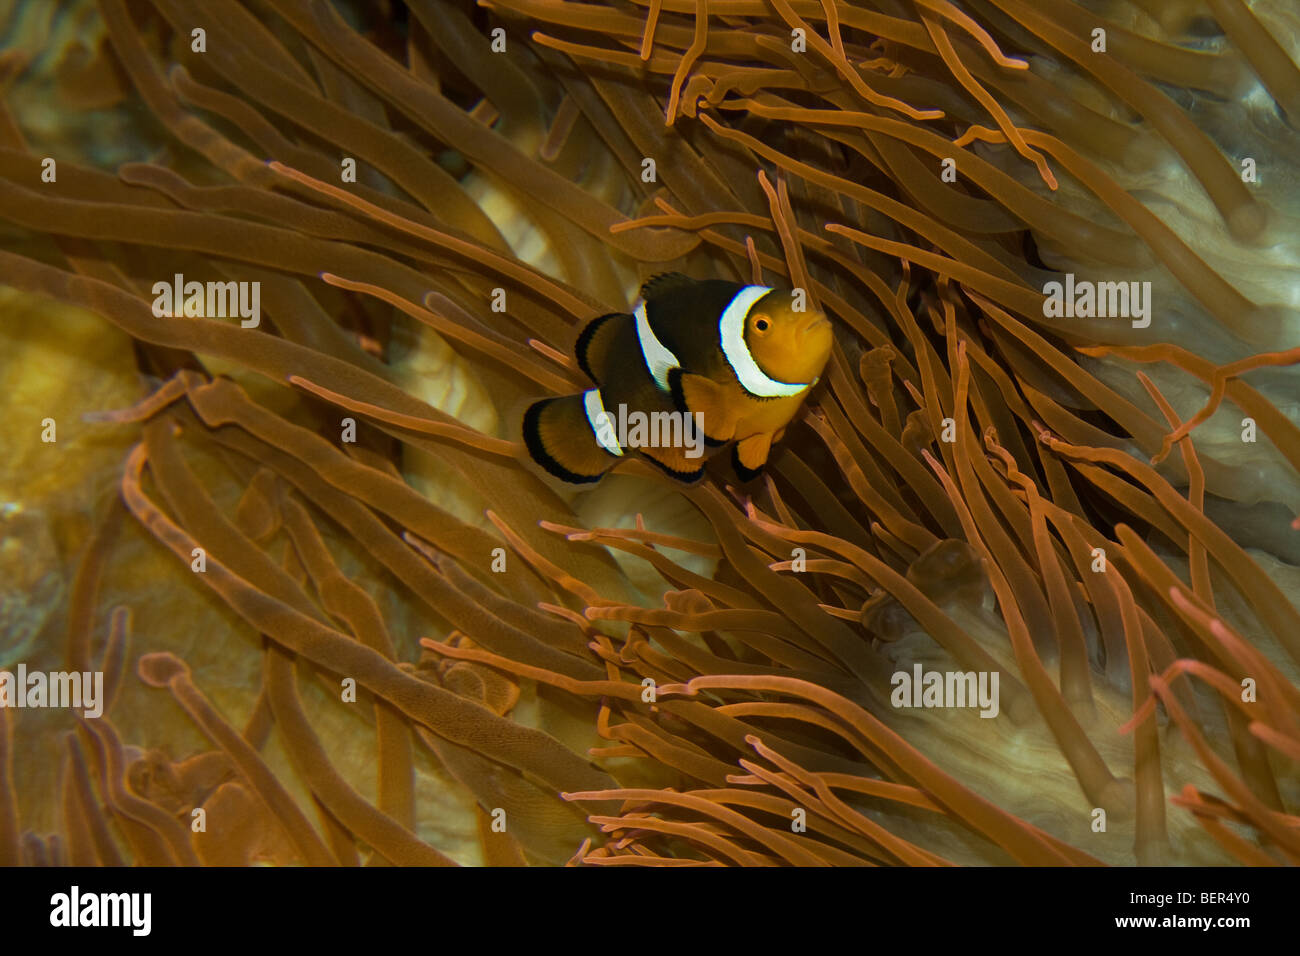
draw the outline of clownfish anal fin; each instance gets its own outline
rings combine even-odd
[[[670,371],[668,381],[675,405],[680,412],[699,413],[703,416],[706,443],[712,446],[723,444],[734,436],[736,424],[736,416],[723,388],[706,377],[684,372],[679,368]]]
[[[595,371],[604,369],[615,326],[612,320],[626,315],[616,312],[602,315],[590,320],[579,334],[574,346],[575,359],[582,370],[593,383],[602,384]]]
[[[698,281],[678,271],[655,274],[644,282],[641,288],[641,297],[647,300],[674,290],[692,288],[698,285]]]
[[[703,465],[693,470],[685,470],[674,467],[655,456],[650,449],[641,449],[643,459],[651,463],[667,475],[677,481],[688,484],[696,482],[704,475]]]
[[[746,482],[758,477],[766,463],[770,451],[773,435],[769,432],[752,435],[736,443],[732,451],[732,464],[740,479]]]

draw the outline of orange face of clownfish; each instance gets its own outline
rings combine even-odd
[[[593,319],[580,333],[575,348],[576,360],[597,387],[578,394],[536,402],[525,412],[523,434],[531,458],[553,475],[571,483],[595,482],[634,448],[678,480],[693,481],[702,474],[705,446],[732,443],[732,463],[743,481],[754,477],[766,462],[772,441],[779,439],[825,368],[833,341],[831,324],[821,312],[798,309],[802,301],[791,292],[718,280],[695,280],[675,272],[651,278],[642,288],[642,299],[631,313],[613,313]]]
[[[743,341],[735,345],[735,352],[747,352],[758,369],[754,395],[762,395],[765,385],[759,375],[781,383],[812,384],[819,377],[829,357],[832,341],[830,321],[820,312],[794,311],[794,295],[787,291],[768,290],[748,311],[743,324]],[[745,358],[732,355],[731,367],[744,364]],[[760,291],[764,287],[744,287]],[[741,385],[750,379],[741,379]]]

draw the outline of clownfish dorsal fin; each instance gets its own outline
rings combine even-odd
[[[613,321],[623,316],[623,313],[609,313],[597,317],[589,321],[579,334],[574,346],[575,359],[582,370],[594,383],[601,384],[600,376],[605,374],[607,357],[617,323]]]
[[[644,282],[641,288],[641,297],[647,301],[654,297],[679,289],[692,288],[699,284],[696,280],[679,272],[666,272],[654,275]]]

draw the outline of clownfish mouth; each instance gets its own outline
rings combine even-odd
[[[812,316],[804,325],[800,330],[800,333],[805,335],[822,325],[830,326],[830,321],[824,314],[818,313]]]

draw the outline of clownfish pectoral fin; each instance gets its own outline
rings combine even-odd
[[[574,352],[577,363],[590,380],[600,385],[599,373],[604,374],[609,350],[617,325],[613,320],[627,316],[623,313],[609,313],[597,317],[589,321],[580,333],[575,343]]]
[[[684,372],[678,367],[669,372],[668,381],[676,408],[682,412],[699,413],[702,417],[706,443],[717,446],[724,443],[734,436],[736,425],[736,415],[722,387],[704,376]]]
[[[530,405],[523,418],[523,438],[531,458],[553,476],[567,482],[580,484],[596,482],[621,458],[603,446],[594,430],[589,414],[587,392],[574,395],[542,400]]]
[[[772,433],[768,432],[753,435],[740,441],[733,446],[732,459],[733,467],[741,480],[747,482],[758,476],[766,463],[770,450],[773,437]]]

